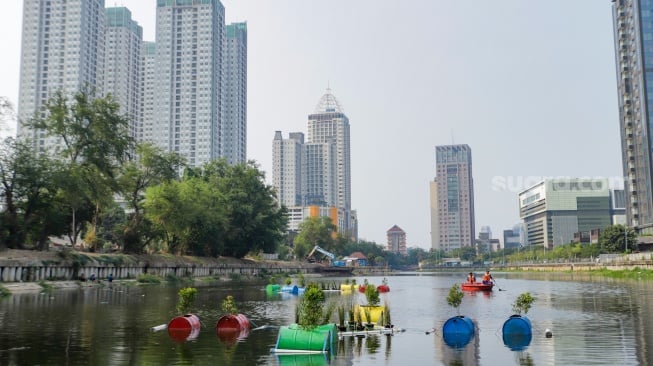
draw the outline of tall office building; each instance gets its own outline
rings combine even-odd
[[[131,136],[138,141],[142,140],[143,134],[141,91],[141,49],[143,34],[142,28],[136,21],[132,20],[131,13],[126,7],[113,7],[106,10],[105,46],[104,93],[111,93],[120,106],[120,113],[128,117]]]
[[[322,159],[326,163],[332,163],[336,174],[322,180],[326,190],[329,183],[329,178],[333,178],[336,197],[333,203],[327,200],[327,204],[332,204],[347,210],[351,209],[351,176],[350,153],[350,128],[348,119],[337,100],[328,87],[326,94],[322,96],[315,109],[314,113],[308,116],[308,126],[307,143],[312,144],[322,144],[319,152],[308,156],[308,158]],[[328,162],[331,151],[330,144],[335,150],[335,161]]]
[[[432,246],[433,250],[442,250],[446,251],[474,245],[475,233],[474,198],[473,185],[471,148],[467,145],[449,145],[445,146],[436,146],[436,176],[430,187],[431,201],[431,226]]]
[[[225,9],[219,0],[184,0],[182,1],[158,1],[156,16],[156,58],[155,117],[157,125],[153,132],[153,141],[166,151],[176,152],[185,157],[189,166],[198,166],[222,156],[223,88],[223,49],[225,26]]]
[[[85,87],[95,87],[97,95],[102,93],[104,60],[104,38],[105,16],[104,0],[77,0],[59,1],[23,0],[23,13],[21,63],[18,112],[19,120],[26,121],[42,108],[53,92],[60,91],[70,95]],[[57,147],[60,142],[55,138],[46,138],[43,131],[23,128],[19,122],[17,131],[19,136],[33,140],[42,153],[46,147]],[[41,112],[41,117],[46,116]]]
[[[653,148],[653,90],[649,88],[653,83],[653,44],[653,2],[646,0],[613,0],[613,18],[619,106],[623,169],[625,182],[624,187],[627,195],[626,206],[627,225],[642,233],[653,234],[653,170],[651,158],[651,152]]]
[[[247,24],[243,23],[232,23],[226,27],[223,61],[224,61],[224,113],[223,142],[223,154],[229,164],[234,164],[246,161],[247,113]]]
[[[309,217],[328,215],[336,225],[340,233],[352,238],[357,238],[357,221],[356,212],[351,209],[351,189],[349,121],[338,102],[328,88],[326,93],[322,96],[314,112],[308,116],[308,135],[305,143],[303,133],[291,133],[288,139],[283,139],[281,131],[276,131],[273,143],[273,181],[280,203],[288,207],[290,215],[289,228],[295,228],[302,221]]]

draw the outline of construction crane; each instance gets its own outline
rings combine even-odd
[[[310,262],[310,260],[316,251],[320,253],[329,258],[329,259],[332,263],[335,260],[336,256],[317,245],[316,244],[311,251],[307,256],[307,258]]]

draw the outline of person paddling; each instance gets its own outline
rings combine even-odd
[[[492,284],[493,277],[491,275],[489,270],[488,269],[483,277],[482,282],[484,284]]]
[[[474,274],[472,273],[474,272],[470,272],[468,275],[467,280],[468,283],[476,283],[476,279]]]

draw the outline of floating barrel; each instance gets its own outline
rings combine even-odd
[[[196,315],[192,314],[188,314],[174,318],[169,322],[167,327],[170,337],[178,341],[182,341],[194,339],[198,336],[201,326],[200,320]]]
[[[280,291],[283,292],[287,293],[298,294],[298,287],[295,285],[291,286],[283,286]]]
[[[513,315],[504,322],[502,329],[503,334],[506,335],[519,334],[523,335],[528,334],[532,334],[532,328],[530,320],[526,317],[519,315]]]
[[[247,329],[251,328],[250,322],[246,316],[242,314],[229,314],[223,316],[217,321],[216,326],[216,331],[239,331],[242,329]]]
[[[366,286],[364,285],[362,285],[358,287],[358,291],[362,293],[365,293],[366,289]]]
[[[340,287],[340,291],[343,292],[351,292],[356,291],[359,287],[359,285],[351,284],[341,284]]]
[[[473,335],[475,331],[473,322],[470,318],[463,316],[458,316],[447,319],[443,326],[443,335],[450,334],[464,334]]]
[[[241,314],[229,314],[221,317],[216,324],[216,332],[219,339],[224,343],[231,345],[235,344],[238,340],[246,338],[249,334],[251,323],[245,315]]]
[[[276,284],[268,284],[266,287],[266,292],[269,293],[274,293],[279,292],[281,288],[280,285]]]
[[[355,309],[361,317],[362,322],[367,323],[377,323],[381,318],[384,308],[383,306],[372,306],[360,305]],[[370,318],[368,321],[366,313],[366,309],[369,309],[370,313]]]
[[[329,324],[316,327],[312,329],[304,329],[296,324],[291,324],[293,325],[280,327],[279,333],[276,345],[276,349],[281,350],[312,351],[322,352],[335,351],[335,344],[337,340],[337,329],[335,324]]]
[[[474,334],[468,333],[444,333],[443,336],[444,341],[449,347],[456,348],[462,348],[466,346],[471,340]]]
[[[504,345],[514,351],[519,351],[524,349],[529,346],[532,339],[532,326],[530,320],[526,317],[519,315],[513,315],[505,321],[502,328]]]
[[[385,293],[390,291],[390,290],[389,286],[385,285],[379,285],[377,288],[378,292],[381,293]]]

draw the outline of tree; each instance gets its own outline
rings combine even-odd
[[[299,225],[299,232],[294,241],[295,251],[295,255],[299,258],[304,258],[315,245],[318,245],[328,251],[333,251],[334,236],[336,231],[336,226],[334,225],[329,217],[309,217]]]
[[[128,208],[132,211],[129,215],[127,223],[123,228],[123,233],[117,238],[122,245],[123,251],[127,253],[142,253],[145,246],[158,236],[151,229],[152,224],[148,222],[143,212],[143,204],[146,188],[179,178],[178,172],[183,163],[183,158],[175,153],[165,153],[160,149],[150,144],[138,144],[136,148],[136,157],[131,158],[122,167],[121,173],[118,179],[118,190],[121,196],[126,200]]]
[[[637,250],[636,241],[636,234],[632,229],[628,229],[623,225],[613,225],[605,228],[601,233],[599,239],[599,246],[609,253],[613,253],[622,252],[626,250]]]
[[[26,244],[31,244],[40,249],[45,249],[48,235],[62,234],[61,228],[54,224],[62,217],[59,211],[59,203],[56,196],[58,183],[56,163],[52,161],[46,156],[36,156],[33,151],[31,145],[8,137],[0,145],[0,196],[6,209],[0,213],[0,246],[17,249],[24,249]]]
[[[81,90],[70,98],[61,91],[54,93],[44,106],[45,118],[38,114],[25,124],[31,129],[44,131],[47,136],[56,138],[63,144],[52,151],[46,152],[59,159],[65,164],[69,179],[68,184],[60,188],[64,191],[62,195],[70,206],[72,221],[72,243],[75,244],[77,236],[82,227],[75,212],[88,202],[92,203],[93,211],[91,222],[96,232],[101,209],[113,201],[113,193],[117,192],[116,172],[118,167],[133,149],[133,141],[128,132],[128,120],[119,114],[119,106],[110,95],[98,99],[91,91]]]

